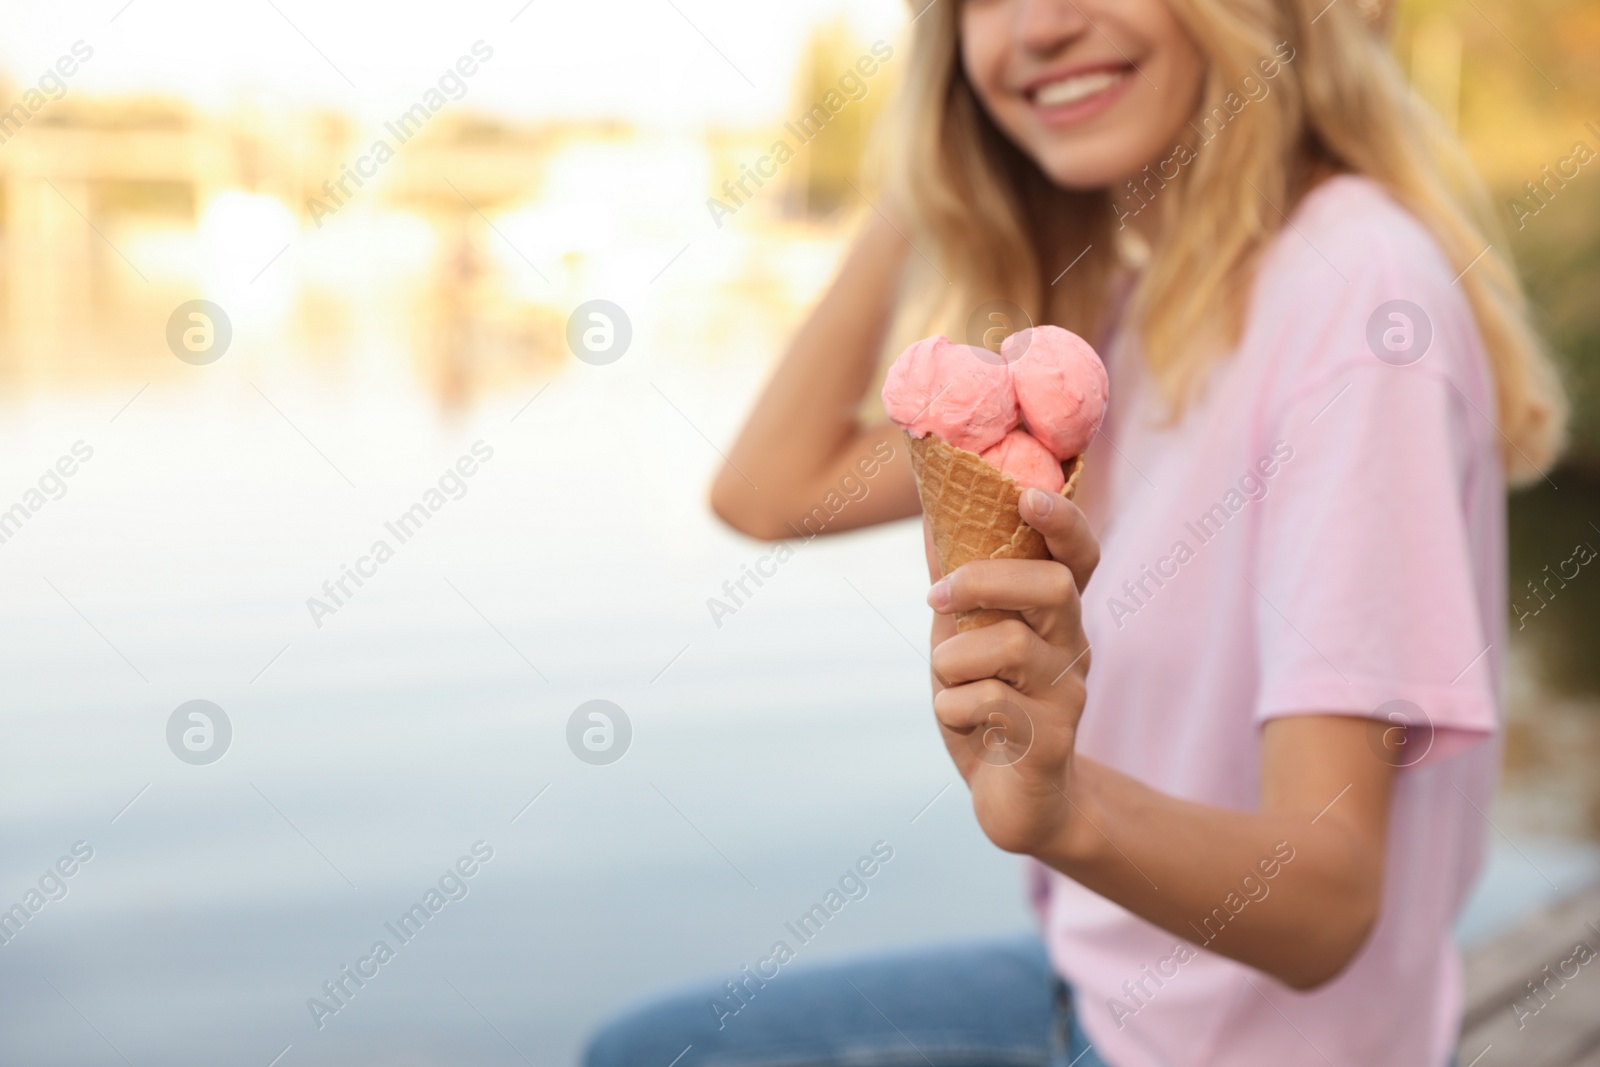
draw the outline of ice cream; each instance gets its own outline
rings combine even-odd
[[[1060,492],[1065,483],[1061,462],[1036,439],[1025,430],[1015,428],[998,443],[980,454],[983,460],[1013,478],[1019,486],[1039,488],[1051,492]]]
[[[1071,498],[1084,465],[1082,453],[1098,429],[1109,397],[1105,370],[1093,349],[1070,332],[1047,325],[1010,336],[1001,346],[1001,362],[940,336],[921,340],[904,351],[889,372],[882,394],[888,416],[906,431],[911,462],[940,571],[945,575],[970,561],[985,559],[1050,559],[1045,538],[1022,519],[1019,504],[1023,488],[1038,487]],[[965,631],[1021,616],[1017,612],[997,609],[974,609],[957,613],[957,630]]]
[[[889,418],[917,439],[931,434],[956,447],[979,454],[999,443],[1019,422],[1018,400],[1006,365],[995,361],[991,354],[951,342],[943,334],[918,341],[903,352],[890,369],[881,395]]]
[[[1009,371],[1023,422],[1032,435],[1062,462],[1083,452],[1097,431],[1105,413],[1109,391],[1105,367],[1091,346],[1070,331],[1046,324],[1007,336],[1000,350]]]

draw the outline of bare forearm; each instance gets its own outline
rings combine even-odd
[[[791,536],[787,529],[801,520],[841,478],[874,452],[875,447],[888,440],[902,468],[898,435],[890,426],[863,428],[856,413],[876,371],[876,358],[893,306],[906,246],[894,229],[877,219],[859,237],[833,285],[803,325],[745,423],[713,488],[713,504],[719,514],[739,528],[764,536]],[[862,525],[861,519],[897,517],[903,504],[889,509],[893,513],[877,514],[887,503],[881,498],[852,517],[850,525]],[[881,462],[885,451],[875,448]]]
[[[1080,753],[1080,725],[1086,716],[1116,717],[1139,709],[1088,706],[1095,675],[1079,591],[1098,565],[1099,547],[1082,512],[1070,502],[1031,488],[1019,503],[1022,516],[1045,538],[1051,560],[974,560],[933,584],[927,600],[936,611],[931,662],[936,674],[934,711],[948,750],[972,791],[974,811],[989,838],[1007,851],[1029,854],[1184,941],[1248,964],[1298,988],[1311,988],[1337,975],[1359,951],[1378,915],[1395,767],[1387,741],[1377,746],[1367,717],[1314,707],[1265,717],[1255,738],[1256,795],[1250,811],[1181,800]],[[978,608],[1017,611],[1021,617],[957,633],[957,613]],[[996,741],[1021,748],[1013,761],[989,759]],[[1196,744],[1189,761],[1224,760],[1225,754]],[[1251,766],[1236,763],[1230,774],[1249,775]],[[1027,724],[1025,746],[1015,731]],[[1169,669],[1154,660],[1145,669]]]
[[[1359,949],[1375,920],[1381,884],[1382,846],[1353,831],[1345,819],[1326,811],[1248,812],[1206,806],[1169,796],[1092,760],[1076,759],[1067,785],[1073,816],[1039,859],[1189,943],[1248,964],[1298,988],[1310,988],[1336,975]],[[1354,800],[1329,788],[1326,802],[1356,804],[1370,801],[1367,795]]]

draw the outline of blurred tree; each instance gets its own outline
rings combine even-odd
[[[870,131],[892,89],[895,59],[881,65],[872,55],[871,45],[854,34],[847,19],[842,16],[818,26],[812,33],[799,62],[794,104],[791,109],[797,123],[831,96],[845,103],[805,148],[797,165],[804,168],[804,178],[795,185],[799,208],[807,215],[825,215],[857,199],[849,183],[860,185],[863,160]],[[877,70],[870,78],[862,75],[856,65],[865,56]]]
[[[1577,577],[1561,579],[1558,572],[1574,573],[1574,549],[1580,544],[1600,548],[1600,300],[1600,133],[1600,3],[1581,0],[1408,0],[1397,14],[1394,47],[1419,94],[1457,130],[1486,183],[1513,255],[1524,277],[1538,323],[1562,369],[1572,401],[1572,446],[1565,461],[1548,479],[1513,495],[1511,502],[1510,626],[1514,637],[1534,652],[1545,684],[1562,692],[1600,694],[1600,657],[1594,656],[1594,634],[1600,630],[1600,560],[1577,568]],[[1571,159],[1579,142],[1597,155],[1573,177],[1547,185],[1541,201],[1530,197],[1526,182],[1546,183],[1545,169]]]

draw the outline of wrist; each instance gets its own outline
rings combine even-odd
[[[1102,768],[1098,763],[1075,755],[1068,764],[1062,791],[1068,802],[1064,819],[1037,858],[1056,869],[1069,874],[1074,870],[1093,866],[1101,860],[1108,847],[1106,837],[1101,828],[1106,824],[1101,794],[1098,785]]]

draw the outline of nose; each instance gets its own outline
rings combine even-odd
[[[1075,0],[1018,0],[1012,31],[1014,42],[1021,48],[1035,54],[1049,55],[1080,37],[1091,29],[1091,24]]]

